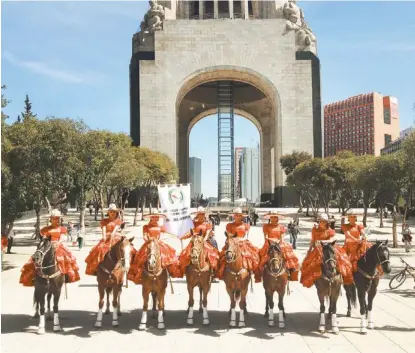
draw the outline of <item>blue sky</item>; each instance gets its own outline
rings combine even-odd
[[[131,54],[131,37],[138,27],[148,6],[147,1],[128,2],[2,2],[1,28],[2,32],[1,83],[8,86],[7,97],[12,101],[5,112],[14,120],[22,110],[26,92],[30,96],[34,111],[41,117],[52,116],[82,118],[90,127],[129,132],[129,88],[128,67]],[[411,125],[415,117],[412,107],[415,101],[415,22],[415,2],[337,2],[299,2],[305,12],[306,19],[316,35],[318,42],[318,54],[321,60],[323,104],[342,99],[355,94],[374,91],[398,97],[402,129]],[[191,156],[202,157],[202,192],[208,196],[216,196],[217,136],[215,117],[204,118],[191,132]],[[253,124],[239,117],[235,124],[235,146],[253,147],[260,138]],[[196,144],[201,140],[206,141],[207,137],[212,144]]]

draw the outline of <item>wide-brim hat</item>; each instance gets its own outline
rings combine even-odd
[[[274,212],[270,212],[266,214],[265,214],[263,218],[263,219],[268,220],[272,217],[279,217],[277,218],[281,219],[285,218],[285,216],[281,214]]]
[[[166,217],[166,215],[165,214],[157,213],[153,213],[151,214],[147,214],[143,215],[142,219],[150,219],[152,217],[157,217],[165,219]]]
[[[358,218],[356,217],[364,215],[362,214],[361,214],[352,212],[345,215],[342,215],[341,218],[355,217]]]
[[[197,212],[192,212],[192,214],[197,214],[195,215],[201,214],[205,214],[207,213],[204,207],[200,206],[199,206],[196,211]]]
[[[62,217],[61,213],[58,209],[54,209],[51,211],[50,218],[60,218]]]
[[[112,211],[120,213],[118,212],[122,211],[116,206],[117,205],[113,203],[111,204],[110,204],[108,208],[108,212]]]
[[[243,210],[239,207],[238,207],[234,209],[233,212],[230,213],[231,216],[238,215],[242,215],[240,216],[245,217],[249,216],[241,211]]]
[[[322,220],[328,223],[329,221],[329,216],[325,213],[323,213],[319,215],[318,220],[320,221]]]

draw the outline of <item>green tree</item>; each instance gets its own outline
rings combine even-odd
[[[24,101],[25,107],[24,105],[24,110],[21,114],[21,119],[19,115],[19,117],[21,121],[24,120],[37,117],[37,114],[34,114],[32,111],[32,103],[31,103],[28,95],[26,93],[26,97]]]

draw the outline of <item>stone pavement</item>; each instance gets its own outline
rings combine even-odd
[[[381,280],[374,303],[374,316],[376,328],[365,336],[359,334],[360,319],[357,308],[352,311],[352,318],[345,317],[346,307],[346,298],[344,294],[339,299],[338,307],[339,335],[329,333],[321,334],[317,332],[319,317],[319,304],[315,288],[305,289],[298,283],[290,283],[290,295],[285,297],[285,308],[288,315],[285,329],[269,328],[264,317],[265,298],[262,284],[254,284],[254,293],[248,293],[248,315],[246,319],[247,328],[228,329],[229,300],[223,283],[213,283],[208,299],[210,327],[203,327],[201,315],[197,313],[196,304],[194,328],[186,325],[186,313],[188,296],[185,279],[173,279],[174,295],[168,290],[166,297],[166,331],[156,329],[157,322],[149,316],[148,329],[144,332],[136,330],[140,321],[142,304],[141,288],[129,281],[129,288],[124,288],[121,300],[121,308],[124,316],[120,316],[118,329],[111,326],[111,316],[105,316],[101,330],[94,327],[98,302],[98,296],[95,277],[84,275],[85,267],[84,259],[99,237],[99,228],[90,228],[87,237],[87,247],[80,251],[75,247],[71,247],[80,265],[81,281],[67,286],[68,300],[62,297],[60,301],[60,321],[64,332],[52,333],[52,321],[47,321],[46,326],[47,333],[42,336],[36,334],[38,320],[32,319],[34,309],[32,304],[33,288],[25,288],[18,284],[20,269],[22,265],[35,250],[34,242],[27,239],[34,223],[33,219],[19,222],[16,226],[17,237],[16,246],[11,250],[15,254],[3,256],[8,269],[2,272],[2,289],[1,293],[2,317],[1,352],[43,352],[48,349],[64,352],[107,352],[114,351],[133,352],[221,352],[238,351],[251,352],[256,350],[267,351],[274,350],[298,352],[356,352],[375,353],[415,352],[415,297],[414,282],[410,278],[397,290],[389,290],[388,280],[401,267],[399,256],[415,266],[415,250],[406,255],[401,243],[399,249],[391,249],[393,272]],[[300,259],[304,258],[313,222],[303,216],[300,220],[301,231],[296,252]],[[391,239],[391,226],[389,218],[382,229],[376,227],[379,220],[371,217],[369,221],[372,230],[371,239]],[[263,238],[260,224],[250,230],[249,239],[257,246],[262,246]],[[136,236],[134,243],[137,249],[142,243],[141,227],[128,227],[128,232]],[[220,247],[224,244],[224,221],[216,230],[216,237]],[[165,240],[179,251],[181,247],[180,241],[168,236]],[[128,214],[127,221],[131,224],[132,214]],[[90,222],[93,227],[97,224]]]

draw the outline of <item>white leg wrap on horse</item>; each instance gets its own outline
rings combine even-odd
[[[370,329],[374,329],[374,323],[372,313],[372,311],[368,311],[367,318],[368,324],[368,328]]]
[[[118,326],[118,308],[114,306],[113,307],[113,314],[112,325],[114,326]]]
[[[54,313],[53,317],[54,325],[54,326],[58,326],[60,324],[59,322],[59,318],[58,313]]]
[[[203,323],[204,325],[208,325],[209,323],[208,312],[206,307],[203,307]]]
[[[146,329],[147,317],[147,311],[143,311],[142,314],[141,321],[139,326],[139,330],[144,330]]]
[[[163,320],[163,310],[159,310],[158,313],[158,329],[164,329],[165,327]]]
[[[324,332],[325,330],[325,315],[324,313],[320,313],[320,319],[319,330],[320,332]]]
[[[332,314],[331,319],[332,328],[332,332],[337,334],[338,333],[339,333],[338,325],[337,321],[337,317],[336,314]]]
[[[187,324],[192,325],[193,323],[193,316],[194,310],[193,312],[193,307],[189,307],[188,313]]]
[[[97,315],[97,319],[95,325],[95,327],[102,327],[102,320],[103,314],[102,309],[99,309]]]
[[[269,326],[273,326],[274,324],[274,316],[273,309],[269,309],[268,325]]]
[[[279,328],[283,328],[285,327],[284,318],[284,312],[283,310],[279,310]]]
[[[365,334],[366,332],[367,334],[367,323],[365,315],[361,315],[361,328],[360,332]]]
[[[38,332],[40,334],[46,333],[45,332],[45,315],[40,315],[39,321]]]
[[[235,327],[236,325],[236,311],[235,309],[231,309],[231,315],[230,322],[230,326]]]
[[[245,327],[244,312],[243,308],[242,310],[241,308],[240,310],[239,325],[237,326],[241,327]]]

